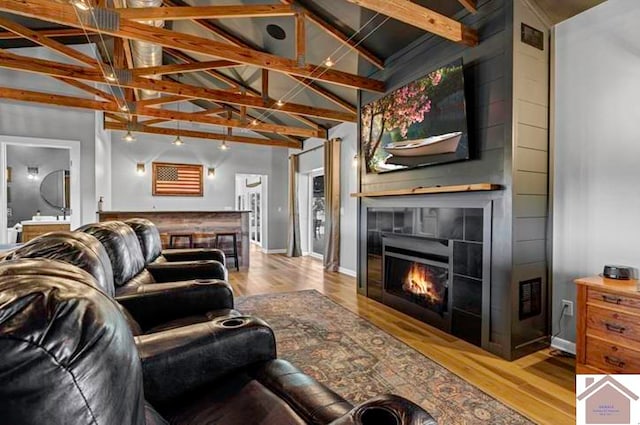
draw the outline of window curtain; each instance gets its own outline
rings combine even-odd
[[[298,203],[298,179],[299,159],[297,155],[291,155],[289,158],[289,200],[288,233],[287,256],[292,257],[298,257],[302,255],[300,236],[300,219]]]
[[[341,143],[340,139],[333,139],[325,142],[324,157],[325,189],[325,233],[324,264],[325,270],[337,272],[340,264],[340,210],[341,206],[340,199],[340,169]]]

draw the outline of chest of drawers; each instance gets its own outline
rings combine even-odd
[[[640,302],[639,281],[635,280],[622,281],[596,277],[576,279],[577,289],[577,316],[576,365],[577,373],[640,373]]]

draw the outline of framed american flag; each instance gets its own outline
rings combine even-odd
[[[186,196],[203,197],[203,166],[195,164],[163,163],[161,162],[152,162],[152,196]]]

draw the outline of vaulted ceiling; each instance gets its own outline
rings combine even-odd
[[[452,42],[473,45],[477,43],[476,31],[461,24],[460,20],[470,13],[475,13],[475,0],[155,0],[93,0],[0,0],[0,24],[7,32],[0,32],[0,67],[47,76],[85,93],[84,97],[35,92],[14,87],[0,87],[0,98],[106,111],[105,128],[238,142],[293,147],[298,147],[306,137],[326,137],[326,129],[340,122],[356,120],[357,89],[384,93],[384,83],[370,77],[384,67],[385,60],[426,33],[431,32]],[[140,66],[132,50],[139,41],[163,47],[153,66]],[[44,45],[60,55],[61,61],[42,60],[21,55],[20,46]],[[69,46],[95,43],[98,54],[90,57]],[[185,123],[179,131],[174,124],[178,121]],[[594,3],[598,0],[572,0]],[[542,4],[548,0],[534,0]]]

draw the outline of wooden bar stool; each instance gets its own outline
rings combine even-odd
[[[193,233],[193,248],[212,248],[216,246],[215,237],[216,239],[216,233]]]
[[[215,242],[216,248],[221,249],[225,252],[225,256],[228,258],[233,258],[235,262],[236,270],[240,272],[239,263],[238,251],[237,242],[237,236],[235,232],[224,232],[220,233],[215,233]],[[220,243],[220,238],[225,238],[223,237],[228,237],[232,238],[233,248],[232,246],[232,251],[228,252],[224,250]]]
[[[189,248],[193,248],[193,234],[189,233],[175,233],[170,235],[170,239],[169,244],[170,248],[176,248],[176,241],[180,239],[187,239],[188,241],[188,246]]]

